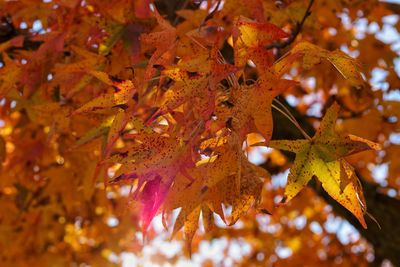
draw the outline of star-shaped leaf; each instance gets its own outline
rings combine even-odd
[[[283,79],[279,79],[269,72],[265,72],[257,81],[256,83],[250,86],[243,86],[233,92],[232,101],[233,106],[232,110],[233,126],[234,129],[239,131],[242,138],[247,134],[251,132],[259,132],[268,142],[272,135],[273,124],[271,107],[273,99],[275,97],[289,88],[297,84],[295,81]]]
[[[353,154],[361,151],[373,149],[377,150],[381,147],[377,144],[359,137],[350,135],[344,136],[335,131],[335,122],[337,118],[339,109],[338,105],[335,102],[328,110],[322,121],[319,129],[312,139],[308,140],[275,140],[270,142],[269,146],[278,149],[286,150],[296,153],[296,158],[288,176],[288,180],[285,192],[284,202],[287,202],[297,195],[313,176],[316,176],[321,183],[323,188],[328,194],[356,216],[362,225],[366,228],[366,224],[363,217],[363,208],[359,201],[362,199],[362,191],[358,189],[357,178],[353,169],[342,157]]]
[[[234,49],[235,53],[234,57],[236,66],[242,66],[246,64],[248,60],[252,60],[258,68],[263,69],[271,66],[273,59],[273,53],[264,46],[282,38],[288,37],[288,34],[278,27],[270,23],[262,23],[256,22],[242,16],[237,21],[233,30]]]

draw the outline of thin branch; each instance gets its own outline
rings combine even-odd
[[[314,2],[314,0],[310,0],[310,1],[307,8],[305,13],[301,21],[296,23],[295,27],[288,39],[282,42],[278,42],[270,44],[271,45],[266,46],[267,49],[278,48],[276,49],[281,49],[286,47],[292,43],[294,43],[293,42],[301,31],[304,24],[306,20],[311,14],[311,8]]]

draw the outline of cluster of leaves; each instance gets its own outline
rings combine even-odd
[[[307,16],[311,5],[305,1],[291,1],[284,7],[264,1],[205,1],[201,4],[187,3],[173,14],[164,14],[169,8],[165,1],[13,1],[0,3],[1,16],[5,19],[3,25],[19,33],[0,44],[1,61],[0,76],[0,110],[3,126],[0,130],[0,157],[1,163],[0,198],[2,207],[0,249],[2,262],[38,263],[55,266],[74,261],[106,266],[113,252],[135,249],[132,234],[139,231],[146,233],[154,217],[160,213],[166,229],[172,228],[172,236],[182,229],[189,254],[201,215],[205,232],[226,235],[223,229],[216,229],[216,218],[230,225],[260,213],[271,213],[276,207],[273,194],[282,195],[280,203],[287,203],[304,188],[313,176],[329,195],[356,216],[362,226],[367,227],[364,218],[366,207],[360,182],[351,163],[360,162],[346,156],[367,150],[380,150],[378,135],[354,131],[360,137],[343,133],[358,127],[364,116],[398,117],[398,102],[383,103],[383,109],[373,108],[375,96],[363,77],[361,67],[357,61],[338,49],[327,49],[321,40],[301,38],[288,47],[283,55],[279,44],[292,38],[289,26]],[[294,95],[300,97],[303,77],[316,76],[316,86],[324,93],[325,113],[313,138],[307,135],[291,114],[275,97]],[[279,149],[297,153],[284,192],[271,193],[269,171],[248,161],[248,154],[261,146],[277,149],[269,156],[282,159]],[[294,140],[271,140],[274,132],[272,107],[288,118],[288,126],[306,138]],[[343,6],[335,1],[324,1],[313,7],[323,14],[309,16],[311,32],[314,25],[340,26],[326,23],[332,15],[339,20],[332,10],[342,10]],[[344,131],[335,128],[340,104],[345,114],[362,116],[357,121],[345,120],[341,125]],[[287,168],[286,160],[281,161],[278,168]],[[332,88],[336,88],[335,98],[339,104],[332,100]],[[356,2],[350,12],[362,8]],[[390,166],[394,178],[398,166]],[[118,226],[109,225],[117,217]],[[299,239],[291,242],[295,247]],[[41,26],[35,33],[35,25]],[[312,194],[305,189],[304,195]]]

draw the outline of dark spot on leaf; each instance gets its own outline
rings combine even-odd
[[[226,128],[231,129],[233,128],[232,121],[232,117],[230,117],[226,122]]]
[[[154,68],[160,71],[164,70],[165,68],[165,67],[159,64],[154,64],[153,67]]]
[[[60,86],[56,85],[58,86],[55,86],[53,91],[52,93],[52,97],[54,101],[59,102],[61,98],[61,93]]]
[[[113,87],[115,93],[117,93],[121,91],[119,87],[118,89],[118,87],[113,85],[112,87]]]
[[[172,86],[175,82],[175,81],[167,77],[164,79],[164,83],[162,87],[161,85],[161,89],[164,91],[165,91]]]
[[[43,198],[42,198],[36,203],[35,207],[42,206],[44,206],[50,203],[50,198],[51,197],[47,196]]]
[[[207,186],[203,186],[205,187],[202,187],[201,192],[203,194],[208,191],[208,187]]]
[[[119,154],[122,158],[126,158],[128,155],[128,151],[123,152],[119,153]]]
[[[234,107],[234,104],[227,100],[225,101],[223,101],[222,104],[230,108]]]
[[[190,79],[198,78],[200,75],[198,72],[193,72],[187,71],[187,74]]]
[[[110,80],[114,82],[120,83],[124,81],[123,80],[115,76],[111,75],[109,75]]]
[[[132,96],[132,98],[135,102],[139,102],[138,101],[139,96],[137,92]]]
[[[113,108],[121,108],[122,110],[126,110],[128,107],[128,105],[126,104],[121,104],[113,106]]]

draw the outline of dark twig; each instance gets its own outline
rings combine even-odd
[[[181,6],[178,10],[182,10],[186,9],[186,8],[189,3],[189,1],[187,0],[185,0]],[[179,16],[177,15],[174,20],[173,23],[174,26],[178,24],[179,20]],[[176,12],[176,11],[177,10],[173,11]]]
[[[0,17],[0,43],[7,41],[13,38],[16,34],[16,30],[13,24],[12,25],[11,17],[7,16],[3,17]]]
[[[292,43],[300,32],[307,18],[311,15],[311,11],[310,10],[314,2],[314,0],[310,0],[310,1],[307,8],[305,13],[301,21],[296,23],[295,27],[288,39],[282,42],[278,42],[270,44],[271,45],[266,46],[267,49],[278,48],[276,49],[281,49],[286,47]]]
[[[221,0],[218,0],[217,4],[213,10],[205,17],[200,25],[199,29],[201,29],[202,25],[203,27],[204,25],[207,21],[213,17],[218,10],[220,6],[221,2]]]

